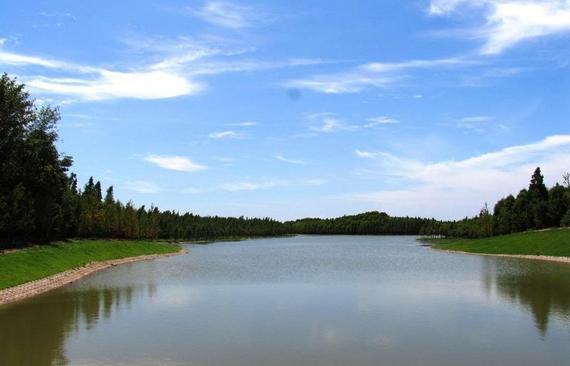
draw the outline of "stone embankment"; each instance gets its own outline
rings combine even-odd
[[[0,290],[0,305],[18,301],[33,296],[67,285],[76,281],[95,272],[115,266],[130,263],[180,255],[187,252],[184,248],[178,252],[173,253],[146,255],[91,263],[85,266],[76,268],[47,277],[2,290]]]
[[[499,257],[520,259],[535,260],[553,262],[563,263],[570,264],[570,257],[551,256],[535,255],[527,255],[505,254],[499,254],[485,253],[471,252],[452,250],[443,249],[431,247],[431,249],[438,251],[450,253],[483,256]]]

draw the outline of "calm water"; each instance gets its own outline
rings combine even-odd
[[[441,253],[419,246],[412,237],[352,237],[300,236],[292,238],[267,239],[189,247],[189,255],[121,266],[98,273],[75,284],[26,301],[0,308],[0,365],[188,365],[214,366],[333,365],[441,366],[452,365],[570,365],[570,266],[547,263]]]

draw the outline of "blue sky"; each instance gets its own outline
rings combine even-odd
[[[1,1],[0,6],[0,70],[19,77],[40,103],[61,106],[60,149],[75,158],[74,168],[83,184],[92,174],[106,186],[113,185],[120,200],[201,214],[268,216],[285,219],[313,216],[327,217],[379,209],[393,215],[413,215],[452,219],[475,214],[485,202],[492,202],[527,185],[534,166],[542,166],[548,184],[555,184],[570,167],[570,0],[538,0],[284,1],[28,1]]]

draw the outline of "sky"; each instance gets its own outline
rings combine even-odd
[[[373,210],[384,211],[393,216],[415,216],[456,219],[475,215],[487,201],[491,207],[498,199],[526,187],[536,166],[541,166],[548,186],[557,183],[570,166],[570,0],[480,0],[338,1],[332,0],[216,1],[144,1],[0,0],[0,69],[24,83],[39,105],[59,106],[62,118],[59,124],[59,150],[74,157],[73,170],[83,185],[91,175],[114,188],[116,197],[125,202],[205,215],[272,217],[281,220],[308,217],[331,217]]]

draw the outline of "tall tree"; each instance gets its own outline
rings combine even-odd
[[[0,236],[15,240],[22,239],[22,237],[48,240],[56,235],[57,222],[55,218],[60,217],[64,192],[68,187],[67,171],[72,162],[70,157],[60,155],[55,145],[57,138],[56,124],[60,117],[57,109],[48,106],[37,108],[22,84],[4,74],[0,78],[0,157],[0,199],[12,212],[10,221],[0,224],[0,227],[8,228],[0,232]],[[19,230],[12,230],[8,227],[26,225],[25,235]],[[17,222],[16,216],[25,221]],[[27,210],[24,215],[21,210]]]
[[[529,191],[531,202],[532,218],[533,216],[532,227],[534,228],[541,229],[549,226],[550,225],[548,213],[548,190],[544,183],[544,178],[539,167],[537,167],[532,176],[529,186]]]

